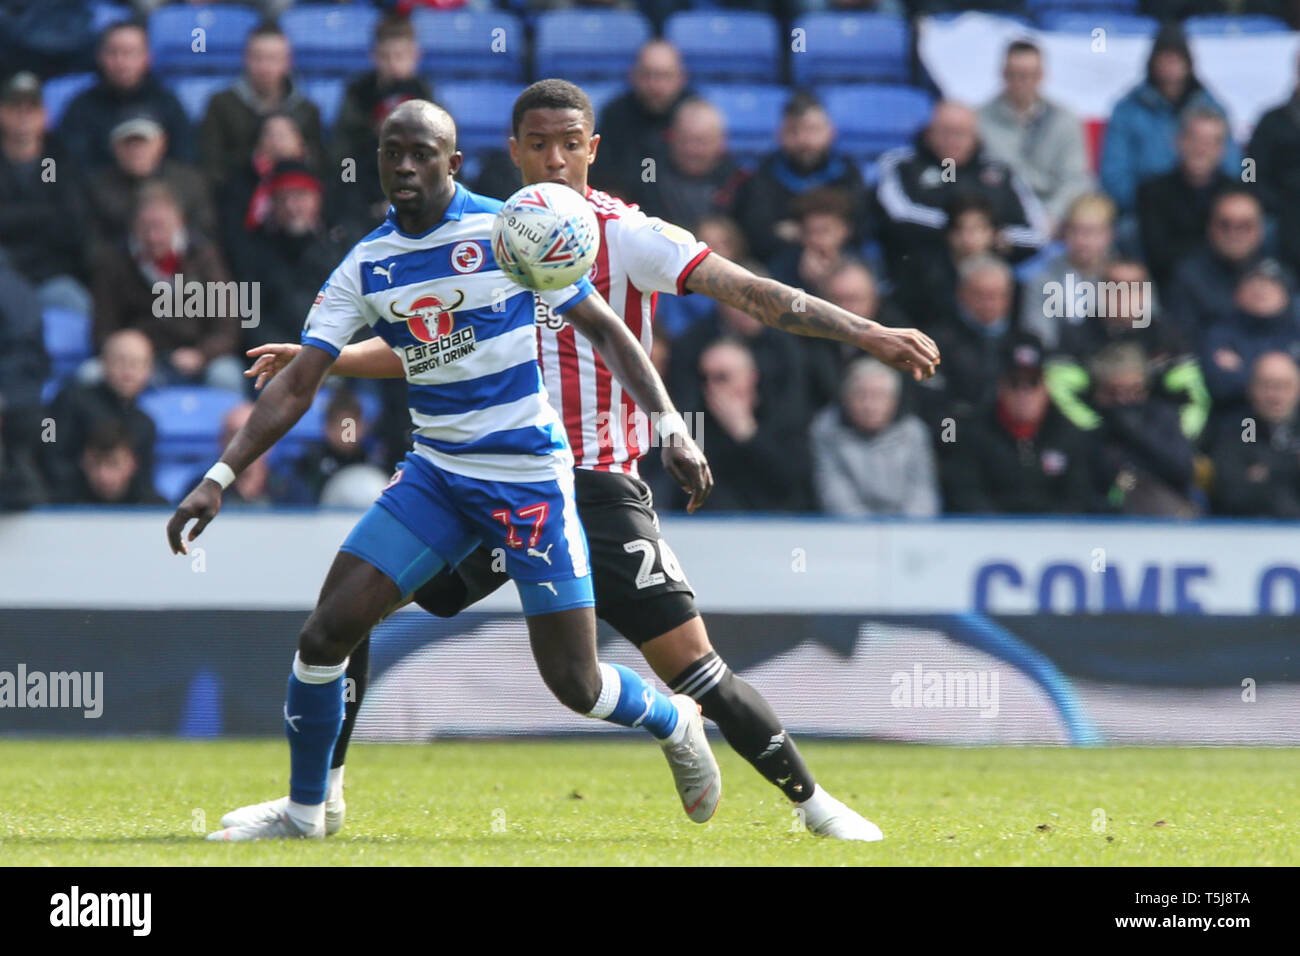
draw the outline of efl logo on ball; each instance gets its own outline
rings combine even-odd
[[[523,187],[508,199],[498,213],[492,229],[492,248],[498,267],[514,281],[528,288],[541,291],[559,289],[574,284],[593,267],[599,248],[599,230],[595,213],[584,197],[570,187],[555,183],[543,183]]]

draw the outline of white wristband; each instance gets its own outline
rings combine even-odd
[[[235,472],[223,461],[217,461],[206,473],[204,477],[215,481],[224,491],[236,478]]]
[[[666,441],[671,435],[678,434],[685,436],[689,435],[687,427],[681,415],[676,411],[660,414],[657,420],[658,433],[661,441]]]

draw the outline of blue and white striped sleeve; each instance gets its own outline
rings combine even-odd
[[[307,315],[300,343],[322,349],[335,358],[360,328],[373,323],[367,316],[368,310],[361,291],[356,257],[350,253],[324,283]]]

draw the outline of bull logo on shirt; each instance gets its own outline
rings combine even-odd
[[[399,320],[405,321],[410,332],[417,340],[427,343],[450,333],[454,326],[453,312],[463,303],[465,296],[461,290],[455,290],[455,301],[448,303],[435,294],[423,294],[413,302],[408,310],[403,311],[397,307],[396,303],[390,303],[389,308],[392,315]]]

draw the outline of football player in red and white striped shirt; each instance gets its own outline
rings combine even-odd
[[[752,686],[731,672],[713,648],[683,572],[660,532],[649,489],[637,476],[637,459],[683,426],[680,420],[650,424],[589,344],[538,300],[538,330],[544,385],[566,428],[575,459],[575,498],[590,547],[597,613],[637,646],[653,669],[675,692],[692,695],[734,748],[800,808],[809,830],[818,835],[865,841],[881,839],[880,829],[819,787],[770,705]],[[683,228],[652,218],[587,184],[587,172],[600,146],[590,99],[577,85],[554,79],[536,82],[522,93],[514,105],[510,149],[526,183],[561,182],[585,194],[596,212],[603,240],[591,280],[649,353],[656,294],[697,292],[734,306],[778,329],[851,343],[919,380],[932,374],[940,358],[933,342],[919,331],[891,329],[749,271],[714,253]],[[454,570],[438,575],[415,593],[414,600],[434,614],[451,617],[509,580],[492,554],[481,547]],[[372,340],[344,349],[333,369],[336,374],[366,377],[402,376],[401,362],[383,342]],[[335,751],[330,796],[341,826],[343,758],[365,685],[367,658],[364,644],[352,656],[348,673],[358,688]],[[248,375],[269,377],[295,346],[265,346],[248,353],[260,357]]]

